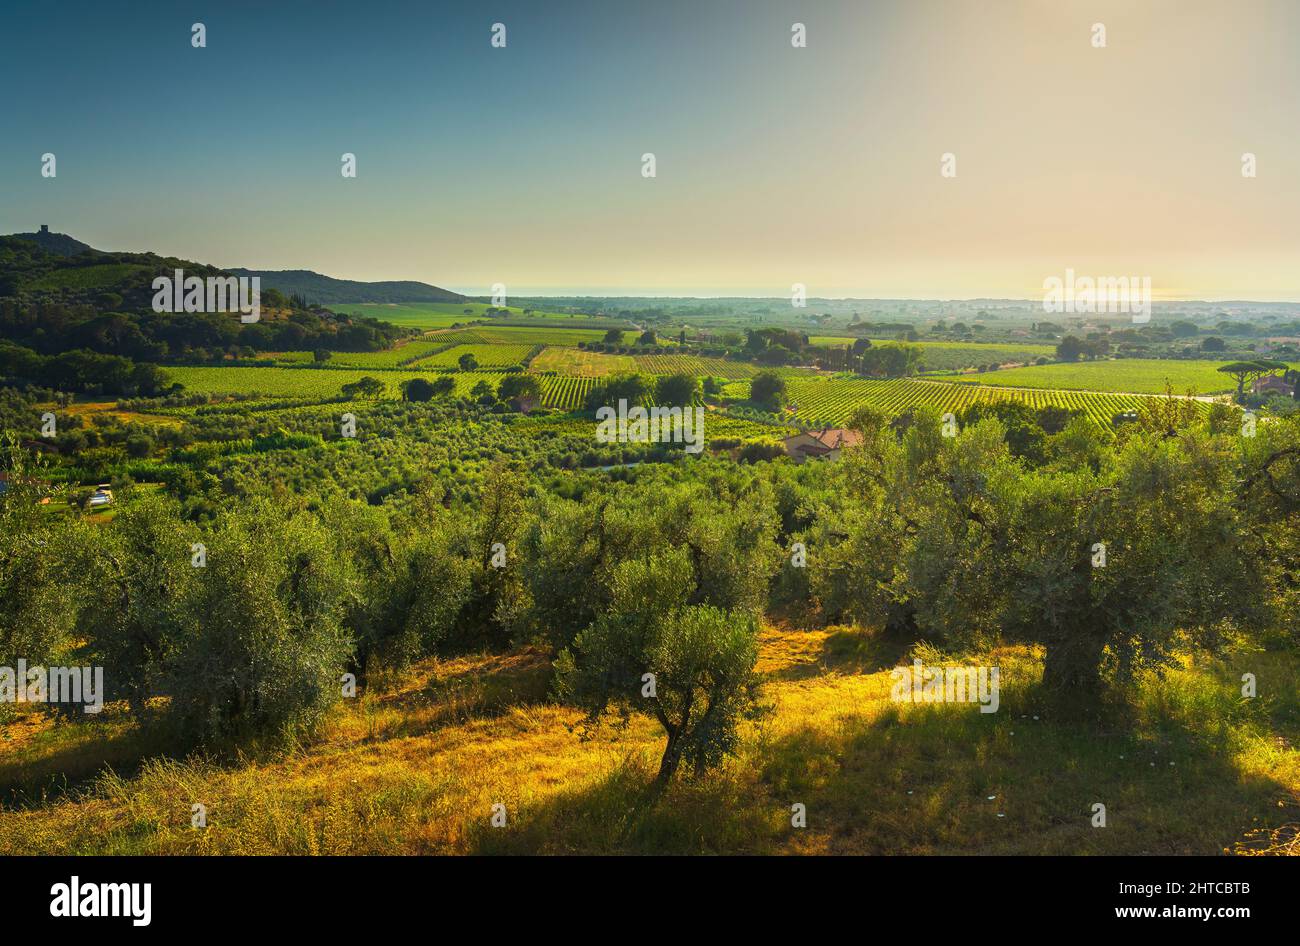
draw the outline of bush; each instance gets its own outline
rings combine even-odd
[[[341,675],[353,648],[342,624],[343,606],[351,585],[350,576],[333,552],[329,536],[315,519],[302,514],[286,520],[272,507],[264,504],[246,511],[228,512],[207,544],[207,565],[197,587],[191,614],[203,616],[191,623],[176,659],[171,663],[168,684],[172,696],[168,718],[185,740],[216,748],[262,743],[288,744],[311,732],[341,693]]]

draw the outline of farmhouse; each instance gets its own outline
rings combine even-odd
[[[1259,378],[1253,383],[1252,390],[1254,394],[1262,394],[1275,393],[1290,397],[1294,396],[1295,386],[1286,382],[1281,375],[1270,374]]]
[[[783,442],[787,453],[796,463],[801,463],[810,458],[819,458],[838,459],[844,447],[862,443],[862,436],[858,432],[842,428],[826,428],[820,431],[807,431],[785,438]]]

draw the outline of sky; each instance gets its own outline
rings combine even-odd
[[[917,298],[1042,297],[1044,279],[1066,275],[1151,277],[1155,299],[1300,299],[1300,2],[1261,0],[803,0],[441,2],[98,2],[0,4],[0,233],[49,227],[106,250],[148,250],[228,267],[308,269],[351,280],[416,279],[477,296],[503,282],[509,294],[786,296],[800,282],[810,297]],[[42,154],[56,154],[57,177],[41,177]],[[341,176],[343,153],[356,154],[356,178]],[[206,49],[190,45],[195,22],[206,25]],[[792,24],[805,24],[807,47],[792,46]],[[1256,177],[1242,177],[1242,154],[1255,154]],[[493,23],[505,24],[505,48],[491,46]],[[643,176],[643,154],[655,154],[655,177]],[[941,174],[944,154],[955,157],[955,177]]]

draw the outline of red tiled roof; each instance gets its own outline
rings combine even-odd
[[[829,450],[860,444],[862,440],[861,434],[856,431],[842,428],[827,428],[821,431],[811,431],[808,433]]]

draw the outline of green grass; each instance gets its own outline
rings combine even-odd
[[[460,323],[483,319],[493,320],[485,312],[491,305],[479,302],[447,303],[376,304],[366,303],[342,304],[328,306],[334,311],[375,318],[401,326],[428,329],[441,329]],[[585,323],[602,323],[609,320],[583,315],[538,311],[527,317],[527,322],[536,322],[539,329],[555,327],[580,327]],[[523,307],[508,306],[510,320],[524,320]],[[603,336],[602,330],[597,335]]]
[[[486,305],[479,303],[416,303],[412,304],[342,304],[330,306],[332,310],[353,315],[371,317],[405,327],[429,329],[445,328],[457,323],[465,323],[477,318],[482,318]],[[466,307],[473,311],[469,316],[464,313]]]
[[[547,327],[482,325],[449,332],[439,332],[433,337],[446,341],[483,344],[542,344],[562,346],[575,346],[580,342],[602,342],[606,334],[605,330],[561,327]],[[637,332],[623,332],[624,343],[635,340]]]
[[[1227,375],[1216,370],[1224,361],[1189,361],[1146,359],[1121,359],[1108,361],[1065,363],[1025,367],[962,376],[966,379],[989,385],[1157,394],[1164,392],[1167,381],[1176,394],[1212,395],[1235,390],[1235,382]]]

